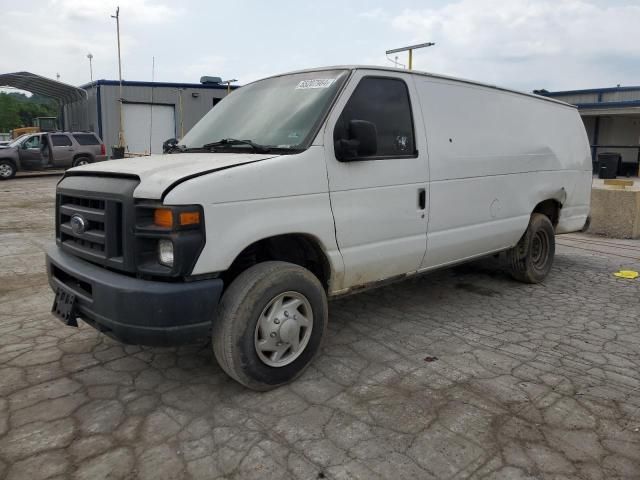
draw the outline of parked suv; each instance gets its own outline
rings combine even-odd
[[[503,251],[514,279],[539,284],[552,271],[556,234],[582,230],[588,219],[592,176],[590,146],[577,108],[554,100],[468,81],[404,70],[354,66],[301,71],[260,80],[231,93],[197,123],[178,145],[167,145],[170,154],[106,162],[68,171],[57,186],[56,241],[47,251],[49,281],[56,294],[52,312],[67,325],[77,325],[78,317],[102,332],[129,343],[171,345],[209,337],[219,364],[230,376],[250,388],[265,390],[296,379],[319,351],[329,318],[327,299]]]
[[[47,168],[64,168],[80,166],[107,159],[104,145],[97,135],[91,132],[50,132],[42,133],[26,134],[5,146],[0,146],[0,179],[4,180],[14,177],[18,170],[39,170]]]

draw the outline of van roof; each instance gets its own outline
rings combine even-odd
[[[440,79],[449,80],[501,91],[512,93],[550,102],[573,108],[577,108],[576,106],[559,100],[527,92],[507,88],[472,80],[414,70],[409,70],[390,67],[367,65],[337,65],[331,66],[304,69],[273,75],[267,78],[277,77],[290,74],[319,71],[343,69],[350,70],[356,70],[360,69],[384,71],[398,73],[406,73]]]

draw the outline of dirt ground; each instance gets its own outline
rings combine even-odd
[[[640,479],[640,280],[623,280],[612,275],[621,268],[640,270],[640,241],[615,241],[587,235],[559,236],[556,261],[550,277],[540,286],[514,283],[491,261],[453,268],[330,303],[329,333],[324,348],[309,370],[295,383],[268,393],[250,392],[226,377],[214,361],[209,344],[175,348],[143,348],[119,344],[81,323],[80,328],[65,327],[49,313],[53,297],[47,284],[42,249],[53,237],[54,188],[59,177],[34,177],[0,181],[0,478],[37,480],[46,478],[113,479],[318,479],[598,479]]]

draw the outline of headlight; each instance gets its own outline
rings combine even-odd
[[[174,261],[174,252],[173,243],[171,240],[161,239],[158,243],[158,258],[160,263],[169,267],[173,267]]]
[[[170,277],[174,278],[185,277],[190,275],[205,244],[205,220],[202,205],[162,205],[152,201],[143,200],[136,204],[135,246],[137,271],[141,274],[152,277]]]

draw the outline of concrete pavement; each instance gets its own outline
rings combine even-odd
[[[455,479],[640,479],[640,280],[620,280],[611,274],[621,268],[640,269],[640,241],[607,241],[586,234],[558,237],[558,253],[552,273],[544,284],[532,286],[512,282],[492,260],[447,270],[332,302],[326,344],[311,368],[294,384],[266,393],[250,392],[222,374],[206,344],[179,348],[143,348],[119,344],[82,323],[77,330],[63,325],[49,314],[53,296],[47,284],[41,247],[52,239],[55,177],[0,181],[0,478],[13,479],[255,479]]]

